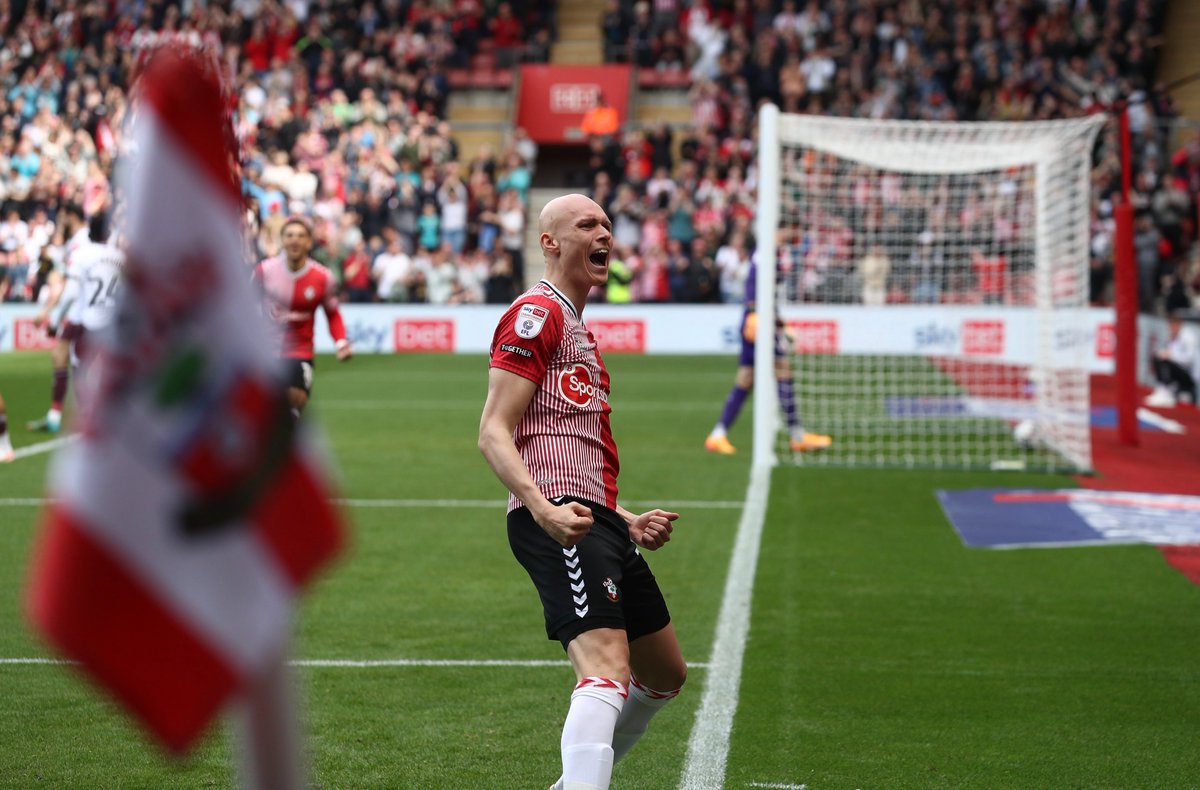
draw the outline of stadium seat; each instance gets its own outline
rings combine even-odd
[[[503,68],[493,72],[493,76],[492,87],[499,90],[509,90],[512,86],[514,78],[512,68]]]
[[[473,68],[470,73],[470,87],[486,90],[495,87],[495,76],[497,73],[493,66],[481,68]]]
[[[637,81],[639,89],[648,90],[653,90],[659,87],[659,73],[656,69],[640,68],[637,73]]]
[[[463,89],[471,86],[471,74],[470,70],[461,68],[454,68],[447,71],[447,81],[451,89]]]
[[[660,87],[678,89],[685,89],[690,87],[691,82],[690,73],[686,70],[681,69],[679,70],[668,70],[660,73]]]

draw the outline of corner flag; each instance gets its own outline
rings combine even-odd
[[[96,341],[86,387],[79,392],[81,438],[55,458],[48,483],[52,496],[35,549],[26,602],[33,623],[54,645],[121,700],[170,749],[182,752],[194,742],[226,700],[276,668],[290,629],[297,590],[343,545],[343,530],[318,461],[293,434],[277,353],[254,296],[241,242],[240,194],[221,86],[214,63],[196,50],[165,48],[150,57],[138,86],[132,153],[123,173],[128,271],[113,327]]]

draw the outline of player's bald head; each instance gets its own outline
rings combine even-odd
[[[598,210],[601,214],[604,210],[590,198],[582,194],[574,193],[555,198],[546,204],[539,215],[538,224],[539,233],[549,233],[553,235],[563,218],[577,215],[583,211]]]

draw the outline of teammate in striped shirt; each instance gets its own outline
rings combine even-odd
[[[297,419],[306,405],[312,388],[314,364],[314,332],[315,314],[318,307],[324,309],[330,333],[334,340],[337,359],[344,362],[353,355],[340,312],[335,278],[328,269],[309,257],[313,239],[311,228],[305,220],[293,217],[286,221],[281,231],[283,254],[263,260],[255,269],[255,278],[264,290],[267,316],[279,324],[282,330],[282,354],[287,364],[288,393],[289,405]]]
[[[546,278],[521,295],[501,318],[491,345],[488,393],[480,423],[479,448],[509,492],[508,534],[511,550],[533,580],[542,600],[548,637],[562,642],[578,678],[561,738],[562,776],[553,786],[556,790],[608,789],[613,765],[637,742],[655,712],[677,694],[686,677],[686,666],[661,591],[639,549],[656,550],[668,541],[678,514],[656,508],[636,515],[617,504],[618,453],[610,427],[609,374],[581,315],[590,288],[606,284],[613,226],[600,205],[576,193],[551,200],[539,217],[539,240],[546,263]]]

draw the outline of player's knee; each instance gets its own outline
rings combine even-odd
[[[673,662],[665,667],[662,679],[659,681],[664,689],[681,689],[687,680],[688,668],[686,662],[681,659],[679,661]]]
[[[736,373],[735,382],[740,388],[748,390],[752,388],[754,379],[753,368],[740,367]]]
[[[290,387],[288,391],[288,399],[290,407],[295,411],[302,412],[307,404],[308,396],[304,390],[296,387]]]
[[[640,668],[636,675],[638,682],[645,686],[660,692],[667,692],[681,689],[686,681],[689,668],[682,658],[657,663],[653,666]]]

